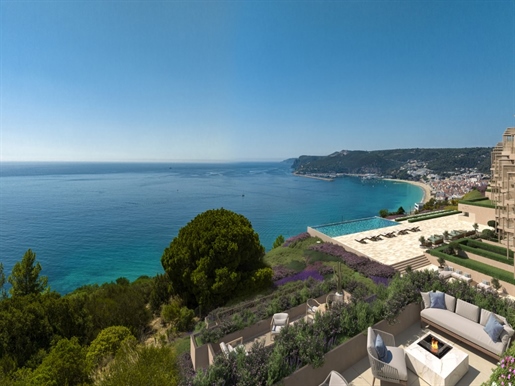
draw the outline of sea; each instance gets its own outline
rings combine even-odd
[[[396,210],[401,206],[408,211],[423,198],[422,188],[406,183],[381,180],[364,180],[354,177],[337,178],[331,182],[292,175],[291,164],[285,162],[229,163],[17,163],[1,162],[0,167],[0,260],[7,276],[28,249],[34,251],[52,290],[65,294],[83,285],[110,282],[122,276],[132,281],[143,275],[153,276],[163,272],[160,260],[164,250],[177,235],[179,230],[199,214],[210,209],[225,208],[248,217],[266,250],[270,250],[276,238],[280,235],[287,238],[306,231],[307,227],[355,219],[377,216],[380,209]]]

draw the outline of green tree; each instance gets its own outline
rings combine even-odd
[[[177,331],[187,331],[191,329],[193,324],[194,315],[194,311],[182,305],[182,300],[178,297],[173,297],[169,304],[163,306],[161,314],[162,319],[167,323],[171,323]]]
[[[401,206],[400,206],[397,211],[396,214],[400,215],[404,215],[405,213],[405,211],[403,207]]]
[[[229,299],[271,286],[272,271],[264,262],[264,247],[260,244],[259,237],[252,227],[250,221],[243,216],[222,208],[223,209],[209,210],[197,216],[179,231],[178,235],[165,250],[161,260],[163,267],[172,281],[173,292],[181,297],[187,307],[192,308],[200,305],[206,310],[226,303]]]
[[[86,368],[85,355],[85,350],[78,342],[77,337],[70,340],[64,339],[59,340],[42,362],[33,373],[29,385],[36,385],[55,386],[64,385],[78,385],[85,384],[89,379]]]
[[[282,246],[282,245],[285,241],[283,235],[279,235],[274,242],[273,245],[272,249],[274,249],[278,247]]]
[[[13,268],[8,280],[12,287],[10,290],[11,296],[25,296],[31,294],[38,294],[47,289],[47,276],[39,276],[42,268],[39,262],[36,262],[36,254],[30,249],[28,249],[21,261],[16,263]]]
[[[121,326],[111,326],[101,331],[96,338],[91,344],[87,350],[86,359],[87,366],[90,371],[93,371],[99,367],[105,366],[109,360],[112,360],[124,342],[129,341],[135,341],[135,339],[128,328]]]
[[[5,283],[6,283],[6,278],[4,272],[4,268],[2,263],[0,263],[0,301],[6,298],[7,297],[7,293],[4,287]]]
[[[133,343],[125,343],[118,352],[114,360],[107,368],[101,379],[96,383],[101,386],[158,386],[167,385],[174,386],[178,385],[180,380],[177,356],[174,349],[169,346],[158,347],[146,346],[140,346]]]
[[[384,218],[388,216],[389,213],[388,209],[381,209],[379,212],[380,217]]]

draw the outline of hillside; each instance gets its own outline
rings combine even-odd
[[[301,156],[294,161],[292,167],[297,174],[323,173],[365,174],[370,173],[381,175],[387,175],[400,178],[406,178],[407,170],[415,168],[426,168],[437,174],[450,174],[467,169],[471,170],[475,169],[479,172],[488,174],[490,172],[492,148],[481,147],[477,148],[403,149],[368,151],[339,151],[326,156]]]

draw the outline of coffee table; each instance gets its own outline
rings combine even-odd
[[[454,386],[467,372],[469,368],[469,355],[458,349],[451,344],[447,342],[439,336],[431,332],[425,335],[413,343],[405,349],[407,367],[430,385],[439,386]],[[451,349],[440,359],[421,346],[419,342],[427,338],[428,335],[432,335],[441,342],[451,346]]]

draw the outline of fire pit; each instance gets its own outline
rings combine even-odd
[[[430,334],[429,334],[417,343],[420,346],[435,356],[440,359],[446,355],[452,348],[451,346],[441,341],[437,338]]]

